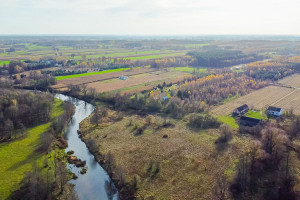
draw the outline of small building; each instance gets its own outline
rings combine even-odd
[[[240,116],[241,116],[248,112],[249,108],[246,104],[243,105],[235,109],[232,114],[233,117]]]
[[[163,100],[167,100],[168,98],[168,96],[164,96],[163,99]]]
[[[127,80],[129,78],[126,76],[120,76],[119,79],[122,80]]]
[[[273,116],[278,117],[282,115],[283,109],[281,108],[270,106],[269,106],[267,110],[267,115],[269,115]]]
[[[262,120],[254,118],[243,116],[241,116],[240,119],[240,125],[243,126],[249,126],[251,127],[259,125],[262,123]]]

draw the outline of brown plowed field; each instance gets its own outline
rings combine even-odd
[[[274,104],[274,106],[282,108],[286,111],[289,111],[291,109],[293,110],[294,114],[300,115],[300,90],[298,89],[292,93],[284,98],[280,101]]]
[[[283,85],[289,86],[297,88],[300,88],[300,74],[294,74],[294,75],[287,77],[283,79],[278,82],[279,83]]]

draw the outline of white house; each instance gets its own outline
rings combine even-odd
[[[270,106],[269,106],[267,110],[267,114],[270,115],[278,117],[282,115],[283,109],[281,108]]]

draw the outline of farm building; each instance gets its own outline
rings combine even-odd
[[[120,76],[119,79],[122,80],[127,80],[129,78],[126,76]]]
[[[256,126],[261,124],[262,120],[254,118],[243,116],[241,116],[240,121],[240,125],[245,126],[249,126],[251,127]]]
[[[282,115],[282,110],[283,112],[282,108],[275,107],[271,106],[269,106],[267,110],[267,115],[269,115],[278,117]]]
[[[249,108],[246,104],[243,105],[235,109],[232,114],[233,117],[240,116],[248,112]]]

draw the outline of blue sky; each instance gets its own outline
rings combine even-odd
[[[273,34],[278,35],[283,34],[300,35],[300,1],[295,0],[204,0],[0,0],[0,34],[103,34],[126,35],[184,35],[219,34]]]

